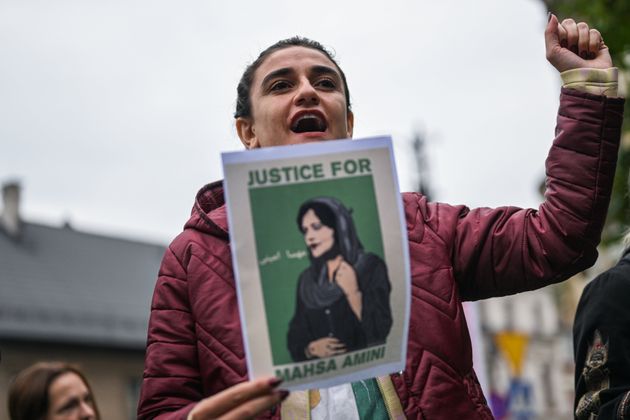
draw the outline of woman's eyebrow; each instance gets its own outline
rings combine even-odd
[[[315,74],[316,75],[333,75],[337,78],[339,79],[340,77],[339,73],[334,69],[330,67],[322,65],[316,65],[311,68],[311,72]]]
[[[58,408],[57,413],[61,413],[63,411],[72,407],[79,404],[79,398],[77,397],[73,397],[67,401],[62,405]]]
[[[285,77],[295,72],[292,68],[281,68],[276,70],[275,70],[266,75],[262,81],[261,85],[263,86],[270,82],[269,81],[279,77]]]

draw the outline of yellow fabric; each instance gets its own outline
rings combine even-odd
[[[521,373],[522,365],[529,339],[527,335],[515,332],[511,332],[500,332],[495,336],[495,340],[499,348],[502,352],[505,358],[509,363],[513,375],[519,377]]]
[[[281,404],[281,418],[284,420],[310,420],[310,402],[309,391],[292,391],[289,395]]]
[[[320,393],[318,389],[313,389],[315,390],[309,390],[309,405],[311,410],[317,406],[321,400],[321,397]]]
[[[615,66],[607,69],[603,69],[585,68],[568,70],[561,73],[562,82],[564,87],[598,95],[604,95],[608,97],[618,97],[618,70]]]
[[[391,420],[401,420],[406,418],[399,398],[397,394],[390,376],[386,376],[378,377],[377,380],[384,402]]]

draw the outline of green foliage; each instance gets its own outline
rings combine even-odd
[[[590,27],[597,28],[601,33],[612,55],[614,65],[630,77],[630,0],[543,0],[549,10],[557,16],[560,21],[568,17],[588,23]],[[617,170],[614,181],[613,194],[609,209],[608,216],[602,239],[603,245],[608,245],[619,241],[625,230],[630,227],[630,198],[628,194],[628,183],[630,167],[630,146],[626,140],[620,149]],[[626,106],[624,117],[624,131],[626,138],[630,140],[630,107]]]

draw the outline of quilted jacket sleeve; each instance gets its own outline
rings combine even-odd
[[[453,218],[440,233],[452,247],[451,254],[455,274],[462,300],[473,300],[516,293],[534,289],[563,280],[592,265],[597,257],[597,247],[607,212],[615,170],[623,111],[623,99],[593,95],[564,88],[561,94],[555,138],[546,162],[546,185],[545,200],[537,210],[506,207],[493,209],[483,208],[469,210],[465,207],[442,209],[442,216]]]
[[[199,372],[194,325],[190,310],[187,281],[187,274],[181,259],[184,254],[183,250],[177,249],[179,241],[176,239],[166,252],[161,265],[152,301],[145,361],[145,367],[137,419],[185,419],[195,403],[203,399]]]

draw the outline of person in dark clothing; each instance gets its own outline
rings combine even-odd
[[[626,248],[622,257],[616,266],[601,274],[588,284],[584,290],[578,305],[573,329],[574,353],[576,363],[575,380],[575,417],[580,420],[585,419],[613,419],[617,420],[630,419],[630,308],[630,241],[630,236],[626,236]]]
[[[378,256],[364,251],[349,210],[338,200],[332,197],[320,197],[304,202],[298,212],[297,223],[310,253],[311,265],[301,273],[298,285],[295,314],[290,323],[287,340],[290,353],[295,362],[313,358],[327,357],[384,343],[392,324],[392,318],[389,297],[391,288],[385,263]]]

